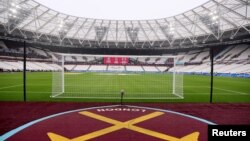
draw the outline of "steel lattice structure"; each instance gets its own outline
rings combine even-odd
[[[76,47],[91,47],[114,48],[176,48],[187,47],[205,44],[210,41],[215,42],[229,39],[233,39],[243,35],[248,36],[250,35],[250,0],[211,0],[200,6],[181,14],[174,16],[160,19],[140,20],[118,20],[96,19],[77,17],[58,12],[43,5],[33,0],[0,0],[0,24],[1,36],[2,38],[13,37],[30,41],[43,43],[69,46]]]

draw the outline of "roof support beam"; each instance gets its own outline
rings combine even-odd
[[[96,18],[92,23],[86,34],[84,35],[83,40],[84,41],[85,41],[89,33],[93,27],[96,21]],[[91,43],[89,42],[90,47],[91,45]],[[89,41],[89,40],[88,39],[88,41]]]
[[[169,45],[172,46],[172,42],[167,34],[169,33],[165,33],[167,32],[163,30],[162,27],[158,21],[156,21],[157,24],[161,30],[164,35],[166,39],[160,44],[160,47],[163,47],[161,46],[165,43],[164,42],[168,41]],[[170,25],[170,24],[165,18],[164,21],[168,24],[166,25]]]
[[[159,36],[156,32],[154,28],[152,26],[148,21],[146,21],[150,28],[153,32],[157,38],[158,42],[160,40]],[[156,20],[155,21],[156,23]]]
[[[126,32],[127,32],[133,46],[134,48],[138,40],[138,36],[139,30],[141,28],[135,27],[135,29],[132,21],[130,21],[130,22],[132,26],[133,27],[126,27]]]
[[[189,33],[193,36],[195,36],[190,30],[186,28],[186,26],[182,23],[175,17],[174,18],[187,32],[188,30],[188,34]]]
[[[220,16],[220,18],[231,25],[235,28],[239,27],[238,26],[232,22],[228,20],[222,16]],[[203,6],[200,7],[204,8],[206,11],[211,12],[213,12],[207,8]]]
[[[62,40],[60,31],[58,31],[58,38],[60,42],[61,45],[63,41],[64,40]],[[70,16],[69,15],[62,20],[65,21],[70,17]],[[54,30],[58,28],[56,25],[56,28]],[[53,34],[53,31],[52,32]]]
[[[64,40],[67,34],[68,34],[75,24],[79,19],[79,17],[77,17],[72,23],[72,24],[67,31],[62,39],[63,40]]]
[[[111,23],[111,22],[110,20],[107,28],[107,30],[105,42],[108,42],[108,37],[110,30],[109,31]],[[103,41],[103,40],[99,43],[101,44]]]
[[[27,18],[30,16],[26,16],[28,17],[24,17],[20,20],[21,22],[15,26],[15,28],[14,28],[9,32],[11,33],[16,29],[17,29],[18,25],[22,22]],[[40,5],[38,5],[34,7],[29,10],[30,11],[36,10]],[[34,20],[37,19],[36,17]],[[21,27],[20,30],[22,29]]]
[[[115,40],[116,48],[118,45],[118,31],[119,33],[118,25],[118,21],[116,21],[116,33]]]
[[[37,17],[32,20],[21,27],[21,29],[25,28],[26,27],[36,20],[40,19],[41,17],[49,11],[51,10],[49,9],[47,10]],[[39,6],[40,6],[40,5],[39,4]]]
[[[247,1],[239,0],[235,0],[241,3],[246,5],[249,4]]]
[[[58,26],[56,26],[47,34],[52,34],[57,28],[58,30]],[[63,21],[67,19],[68,19],[69,16],[68,16],[64,18]],[[58,12],[58,14],[59,14],[59,13]],[[54,18],[53,17],[53,19],[54,19]]]
[[[249,32],[249,31],[246,27],[242,25],[238,26],[233,22],[230,21],[222,16],[219,17],[226,22],[231,25],[235,28],[239,28],[238,29],[232,36],[232,37],[236,36],[236,35],[238,32],[240,28],[241,27],[247,31]],[[211,10],[203,6],[201,7],[203,8],[209,12],[213,12]],[[234,21],[233,17],[232,20],[233,21]]]
[[[151,47],[152,47],[151,41],[150,40],[147,34],[142,26],[141,22],[139,21],[138,20],[139,25],[143,32],[147,40],[147,43],[148,41]]]
[[[102,25],[103,25],[104,20],[102,20],[100,26],[101,27],[97,26],[99,27],[95,26],[96,40],[99,46],[100,46],[100,45],[103,40],[103,39],[105,36],[107,32],[107,27],[103,27]],[[100,30],[102,31],[99,31]]]
[[[126,48],[128,40],[127,30],[126,26],[125,21],[123,21],[124,29],[126,41],[125,44],[125,48]]]
[[[72,38],[75,38],[76,36],[83,27],[87,21],[89,19],[85,19],[85,20],[77,30],[73,35]]]
[[[37,32],[47,25],[47,24],[56,18],[60,13],[58,13],[55,15],[49,20],[37,29],[36,30],[35,32]]]
[[[0,14],[1,14],[9,10],[8,8],[4,8],[6,9],[2,9],[0,12]],[[20,5],[30,0],[24,0],[19,3],[16,5]],[[11,0],[7,0],[7,3],[11,2],[9,1]]]
[[[201,30],[203,31],[201,32],[205,32],[203,33],[207,34],[209,33],[202,28],[195,22],[191,20],[188,16],[185,15],[185,13],[182,15],[190,22],[196,26]],[[197,13],[192,10],[192,11],[194,14],[199,16]]]
[[[223,5],[220,3],[214,0],[210,0],[213,2],[228,10],[233,13],[239,16],[243,19],[245,19],[250,20],[250,18],[247,17],[237,12],[236,11],[229,8],[224,5]]]

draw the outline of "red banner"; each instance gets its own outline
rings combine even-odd
[[[104,57],[104,64],[112,64],[116,65],[121,64],[123,65],[128,64],[129,58],[127,57]]]

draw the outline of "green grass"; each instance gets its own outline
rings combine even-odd
[[[65,74],[65,92],[62,96],[72,96],[72,94],[79,97],[83,94],[86,96],[96,98],[51,98],[52,80],[52,73],[48,72],[27,72],[27,101],[74,101],[81,102],[85,101],[98,102],[108,101],[113,102],[119,102],[119,93],[121,89],[125,89],[125,101],[130,102],[209,102],[210,94],[210,76],[184,75],[184,99],[172,99],[174,95],[171,95],[172,89],[172,83],[171,76],[166,74],[150,74],[128,75],[105,75],[98,73]],[[242,78],[214,77],[214,89],[213,102],[250,102],[250,79]],[[0,101],[23,101],[23,96],[22,73],[0,73]],[[143,99],[132,99],[134,98],[145,98]],[[108,88],[107,85],[113,85]],[[146,93],[148,95],[141,95]]]
[[[87,97],[106,98],[119,98],[119,93],[121,89],[125,90],[126,98],[135,99],[142,98],[141,95],[144,94],[144,98],[153,99],[167,97],[175,97],[171,94],[172,90],[172,83],[171,76],[167,74],[160,73],[156,74],[148,73],[143,73],[139,74],[131,73],[126,74],[122,73],[93,73],[87,72],[89,73],[65,73],[65,93],[58,96],[62,97],[72,97],[72,95],[79,97],[83,96]]]

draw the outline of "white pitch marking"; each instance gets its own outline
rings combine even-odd
[[[0,89],[6,89],[14,87],[22,86],[24,84],[18,84],[20,85],[15,85],[4,87],[0,87]]]
[[[214,87],[216,89],[225,91],[230,92],[231,92],[243,95],[250,95],[248,93],[240,92],[231,90],[218,88]]]

